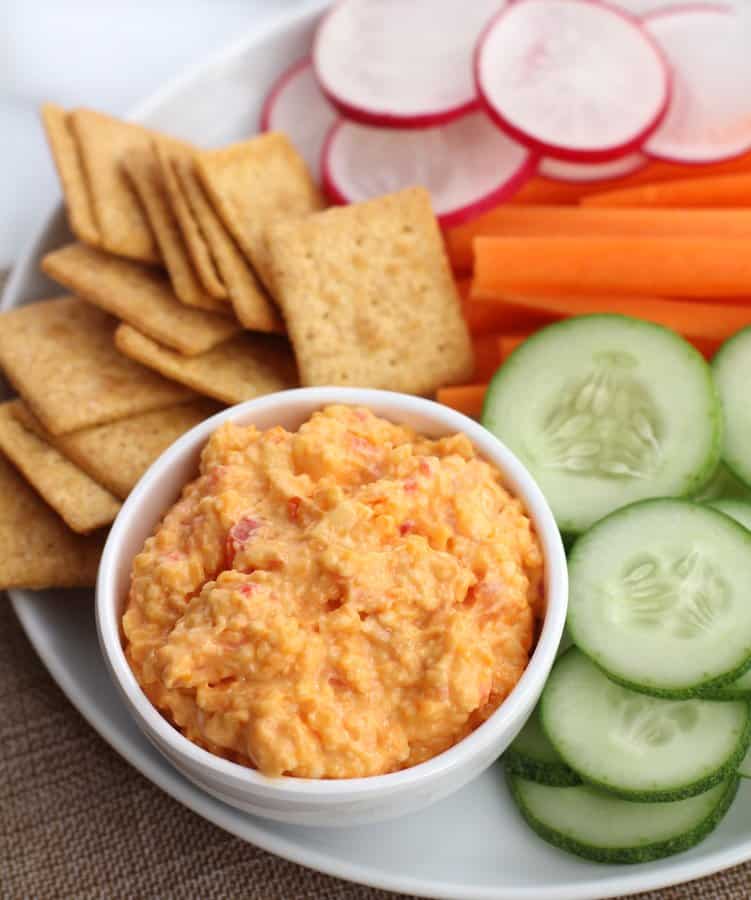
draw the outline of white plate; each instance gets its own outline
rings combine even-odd
[[[286,826],[247,816],[209,797],[179,775],[148,743],[129,717],[107,675],[95,637],[92,592],[13,592],[11,598],[26,633],[56,681],[87,720],[120,754],[158,786],[203,817],[238,836],[276,854],[333,875],[383,888],[426,896],[464,900],[566,900],[608,897],[655,888],[697,877],[751,859],[751,783],[745,782],[727,818],[709,839],[691,851],[661,862],[634,867],[593,865],[548,847],[525,826],[513,807],[497,766],[453,796],[423,812],[384,825],[336,830]],[[309,3],[285,14],[263,30],[252,32],[212,61],[167,87],[138,110],[137,118],[182,137],[213,144],[239,138],[254,132],[264,91],[278,73],[306,50],[320,3]],[[50,295],[51,284],[37,271],[41,255],[69,238],[62,211],[58,207],[14,271],[4,297],[4,309]]]

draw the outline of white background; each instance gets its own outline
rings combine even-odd
[[[88,0],[0,0],[0,268],[11,264],[60,193],[38,118],[38,108],[44,101],[54,101],[65,106],[85,105],[117,114],[123,113],[174,75],[231,42],[261,19],[300,0]]]
[[[39,123],[37,109],[43,101],[54,101],[64,105],[86,105],[116,114],[123,113],[179,71],[231,42],[255,22],[301,0],[0,0],[0,268],[11,264],[60,193]],[[620,4],[636,13],[683,0],[619,0]],[[751,0],[734,0],[742,6]]]

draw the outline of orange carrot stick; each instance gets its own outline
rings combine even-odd
[[[746,297],[751,294],[751,240],[739,238],[707,238],[689,237],[661,238],[633,237],[480,237],[475,239],[475,272],[472,290],[474,296],[511,293],[559,293],[674,296],[687,298]]]
[[[722,341],[705,338],[692,337],[688,339],[699,352],[708,360],[710,360],[718,349],[722,342]]]
[[[456,288],[461,302],[463,303],[470,297],[471,291],[471,278],[465,278],[460,278],[456,280]]]
[[[499,350],[499,335],[492,333],[476,336],[473,340],[473,345],[475,364],[473,378],[474,382],[484,382],[490,379],[500,364],[502,360]]]
[[[735,174],[710,177],[689,178],[661,183],[646,184],[641,186],[607,191],[583,197],[580,204],[589,207],[637,207],[712,208],[745,207],[751,206],[751,174]]]
[[[485,394],[487,389],[487,383],[440,387],[436,394],[436,400],[441,403],[467,415],[478,419],[481,413]]]
[[[472,268],[474,238],[480,236],[579,236],[640,235],[657,237],[694,236],[751,237],[751,209],[720,210],[712,209],[683,210],[644,208],[601,208],[593,206],[540,206],[504,206],[498,207],[472,221],[447,231],[445,237],[449,258],[455,270],[465,272]]]
[[[499,366],[512,351],[521,343],[529,337],[530,331],[502,334],[494,333],[488,333],[477,336],[473,339],[473,345],[475,356],[475,368],[473,382],[482,382],[489,381]]]
[[[701,178],[728,174],[747,173],[751,172],[751,151],[736,158],[716,163],[704,164],[681,164],[658,161],[652,161],[640,169],[626,176],[594,182],[566,182],[537,176],[527,181],[511,200],[514,205],[559,204],[576,204],[583,198],[593,193],[628,188],[650,183],[668,181],[676,179]]]
[[[501,362],[504,362],[513,351],[531,335],[528,334],[519,334],[515,335],[502,335],[497,338],[498,352]]]
[[[499,299],[486,300],[482,299],[468,298],[463,305],[463,314],[472,335],[481,336],[490,333],[504,333],[525,332],[546,323],[551,317],[546,314],[531,312],[512,306],[507,306]]]
[[[723,341],[742,328],[751,324],[751,305],[739,306],[668,300],[642,297],[583,297],[579,296],[553,297],[507,295],[495,301],[506,311],[517,309],[520,314],[530,314],[557,319],[574,315],[604,313],[612,313],[637,317],[670,328],[692,340],[702,341],[705,348]]]

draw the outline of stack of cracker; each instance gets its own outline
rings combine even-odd
[[[203,150],[146,128],[85,109],[69,111],[47,104],[42,116],[64,194],[70,227],[78,241],[46,255],[41,268],[73,295],[28,305],[0,317],[0,366],[20,397],[0,407],[0,449],[14,466],[0,462],[0,482],[13,499],[0,514],[7,552],[0,564],[0,588],[92,584],[104,530],[144,470],[177,436],[220,407],[301,384],[376,387],[427,395],[444,385],[466,381],[473,369],[471,345],[428,193],[418,187],[356,205],[328,210],[304,161],[283,134],[270,133],[217,150]]]

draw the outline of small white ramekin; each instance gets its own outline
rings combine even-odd
[[[347,826],[380,821],[420,809],[458,789],[489,766],[513,740],[535,706],[552,665],[563,630],[567,604],[567,570],[563,546],[551,510],[530,474],[511,452],[479,424],[446,407],[424,399],[385,391],[337,388],[307,388],[274,394],[227,409],[192,429],[168,449],[148,470],[126,501],[109,534],[99,570],[96,594],[96,612],[99,640],[107,666],[127,706],[143,733],[185,776],[212,795],[241,810],[287,823],[323,826]],[[522,500],[533,521],[545,555],[546,618],[536,647],[523,677],[494,714],[470,735],[437,757],[402,771],[368,778],[319,780],[288,777],[272,778],[219,757],[193,744],[171,725],[146,698],[125,659],[120,621],[128,591],[132,561],[163,515],[176,500],[183,486],[196,475],[200,451],[211,433],[226,419],[264,429],[278,424],[294,430],[315,411],[331,403],[368,406],[374,413],[433,437],[464,431],[481,454],[502,472],[509,489]]]

